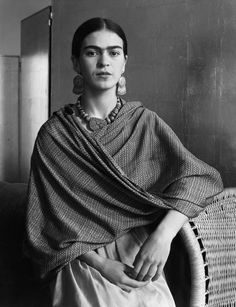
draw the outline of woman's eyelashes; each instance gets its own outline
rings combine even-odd
[[[85,53],[86,56],[90,57],[94,57],[98,55],[100,53],[98,51],[94,50],[87,50]]]
[[[109,52],[112,57],[115,57],[120,55],[121,54],[120,51],[113,50]]]
[[[121,53],[121,51],[117,50],[109,50],[105,51],[93,50],[86,50],[85,55],[89,57],[95,57],[103,54],[103,52],[107,52],[107,54],[111,57],[116,57],[120,55]]]

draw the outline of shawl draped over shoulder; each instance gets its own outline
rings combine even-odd
[[[218,193],[223,189],[219,173],[213,168],[199,160],[186,149],[168,125],[159,118],[157,114],[147,109],[140,102],[126,102],[123,106],[117,116],[115,121],[96,132],[89,133],[80,123],[77,117],[77,110],[76,105],[69,105],[54,113],[50,119],[41,127],[36,140],[31,160],[31,169],[28,187],[26,217],[26,228],[25,251],[33,260],[39,276],[43,278],[50,273],[55,272],[80,255],[105,245],[115,240],[135,227],[157,223],[163,215],[169,209],[177,210],[189,217],[197,216],[207,204],[206,198]]]

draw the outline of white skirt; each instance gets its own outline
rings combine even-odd
[[[95,269],[79,259],[75,259],[62,268],[51,285],[53,307],[175,307],[174,301],[163,275],[156,282],[151,282],[144,287],[132,290],[131,292],[124,291],[119,287],[110,282]],[[112,259],[120,261],[131,266],[138,251],[148,234],[143,226],[135,229],[124,235],[115,241],[103,247],[96,250],[99,255]]]

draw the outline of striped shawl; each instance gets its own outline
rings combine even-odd
[[[222,191],[222,183],[218,172],[210,166],[199,160],[186,150],[171,129],[153,112],[145,108],[138,102],[124,103],[115,121],[97,132],[90,133],[83,128],[77,118],[76,105],[70,105],[56,112],[41,128],[38,134],[31,160],[31,170],[28,188],[26,224],[26,234],[25,248],[26,252],[34,261],[40,276],[44,277],[50,272],[55,272],[67,263],[82,254],[111,242],[134,227],[155,223],[164,215],[167,209],[175,209],[190,217],[196,216],[207,205],[205,198]]]

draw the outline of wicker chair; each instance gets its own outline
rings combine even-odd
[[[171,255],[166,266],[166,270],[167,278],[175,299],[177,307],[236,307],[236,188],[230,188],[211,199],[211,204],[198,217],[193,219],[183,227],[173,243]]]

